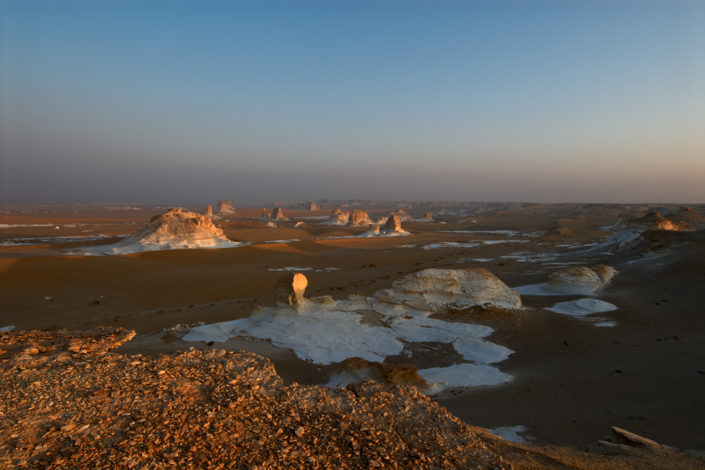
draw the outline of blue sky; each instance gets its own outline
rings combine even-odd
[[[621,202],[705,202],[705,2],[697,1],[322,1],[318,2],[270,1],[108,1],[23,1],[0,1],[0,101],[1,199],[23,199],[197,202],[228,198],[245,205],[281,199],[343,198]]]

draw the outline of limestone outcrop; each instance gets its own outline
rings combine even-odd
[[[391,288],[379,291],[375,295],[381,300],[394,303],[399,303],[416,308],[435,311],[442,311],[446,309],[465,309],[475,306],[492,306],[505,309],[520,309],[522,305],[520,296],[485,268],[443,269],[429,268],[408,275],[394,283]]]
[[[232,202],[229,200],[221,200],[219,201],[218,202],[218,214],[221,215],[230,215],[235,213],[236,212],[234,208],[232,206]]]
[[[547,280],[546,286],[549,290],[568,295],[573,294],[591,294],[597,292],[608,284],[617,273],[615,269],[606,265],[597,265],[591,269],[585,266],[573,266],[565,268],[550,274]]]
[[[297,272],[293,273],[288,273],[280,277],[275,285],[274,294],[276,300],[284,303],[296,308],[304,303],[304,294],[309,281],[304,274]]]
[[[214,225],[211,219],[203,215],[176,207],[169,209],[166,213],[154,216],[144,228],[113,245],[92,247],[86,250],[93,253],[108,254],[123,254],[136,252],[191,248],[224,248],[238,246],[238,243],[233,242],[226,237],[223,230]]]
[[[350,212],[348,221],[347,225],[355,227],[360,227],[370,225],[374,223],[369,217],[366,211],[359,209],[355,209]]]

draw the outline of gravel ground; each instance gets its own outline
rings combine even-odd
[[[0,467],[7,468],[491,468],[704,468],[705,464],[694,457],[659,446],[610,445],[597,454],[566,448],[543,448],[506,442],[477,427],[468,426],[411,386],[385,386],[368,381],[341,389],[294,384],[286,387],[269,360],[253,353],[208,349],[150,356],[120,354],[109,352],[134,336],[134,332],[120,329],[102,329],[80,332],[54,331],[0,332]]]

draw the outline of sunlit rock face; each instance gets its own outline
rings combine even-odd
[[[650,230],[659,230],[674,231],[689,230],[693,228],[686,222],[680,223],[674,222],[674,221],[664,217],[658,211],[651,211],[639,218],[633,219],[629,222],[629,226],[633,227],[637,227]]]
[[[315,211],[320,210],[320,205],[314,202],[308,202],[307,205],[307,209],[310,211]]]
[[[350,212],[348,223],[349,226],[365,226],[369,225],[373,223],[366,211],[358,209],[355,209]]]
[[[284,303],[296,308],[304,302],[304,295],[308,282],[306,276],[301,273],[287,273],[279,278],[275,286],[274,295],[276,300]]]
[[[383,228],[385,232],[402,232],[402,222],[400,218],[397,214],[390,214],[385,223]]]
[[[603,284],[602,287],[608,284],[614,277],[617,273],[617,270],[610,266],[602,264],[591,267],[591,269],[598,275]]]
[[[153,217],[148,225],[139,231],[129,236],[120,242],[106,247],[95,247],[109,254],[119,254],[144,251],[150,251],[187,248],[219,248],[232,247],[238,245],[227,238],[222,230],[213,224],[209,217],[194,212],[186,211],[181,208],[171,208],[166,213]]]
[[[520,309],[522,305],[520,296],[485,268],[451,269],[441,269],[429,268],[409,275],[395,282],[390,289],[380,291],[375,295],[381,300],[407,305],[416,308],[436,311],[440,311],[447,308],[462,309],[474,306],[491,306],[507,309]]]

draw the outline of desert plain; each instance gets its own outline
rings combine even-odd
[[[424,417],[437,415],[456,426],[487,429],[515,444],[478,431],[491,458],[438,454],[416,461],[359,456],[359,460],[301,461],[303,466],[379,466],[465,467],[472,463],[484,466],[607,468],[632,467],[704,467],[705,430],[705,207],[650,204],[566,204],[348,201],[320,201],[315,204],[280,204],[280,209],[236,207],[212,211],[210,218],[234,246],[110,253],[105,247],[116,246],[170,208],[165,205],[5,204],[0,215],[0,321],[5,380],[1,461],[5,467],[77,467],[59,443],[54,451],[18,443],[19,429],[28,417],[52,421],[33,441],[63,429],[56,408],[38,416],[15,388],[27,370],[48,366],[41,361],[18,368],[20,346],[83,333],[106,328],[137,333],[115,343],[111,354],[146,362],[186,355],[199,364],[220,360],[219,350],[251,363],[279,387],[299,387],[325,394],[347,386],[348,393],[397,394],[424,401]],[[462,352],[457,340],[411,340],[399,332],[394,340],[400,347],[386,354],[368,352],[367,359],[345,361],[335,354],[339,323],[313,330],[308,342],[324,350],[309,354],[266,332],[282,315],[273,290],[281,278],[299,273],[306,277],[305,299],[324,299],[320,305],[348,306],[371,333],[389,332],[392,319],[373,307],[381,295],[422,270],[475,270],[482,267],[522,297],[520,309],[487,304],[436,307],[421,328],[485,328],[475,341],[482,352],[499,356],[477,361]],[[562,270],[605,265],[617,273],[593,292],[546,291],[547,279]],[[668,447],[642,446],[648,457],[607,438],[613,425]],[[224,336],[209,338],[209,325],[253,318],[260,311],[264,322]],[[275,455],[251,454],[242,460],[227,454],[234,466],[283,462]],[[169,466],[170,457],[152,455],[123,462],[125,466]],[[366,211],[368,221],[349,225],[334,212]],[[391,234],[378,231],[394,213],[404,229]],[[488,380],[463,377],[473,365],[488,373]],[[185,206],[184,211],[208,214],[205,206]],[[437,370],[451,371],[464,364],[452,379]],[[45,344],[35,354],[53,354]],[[326,452],[309,442],[312,454]],[[119,359],[118,369],[134,362]],[[470,432],[444,429],[445,435]]]

